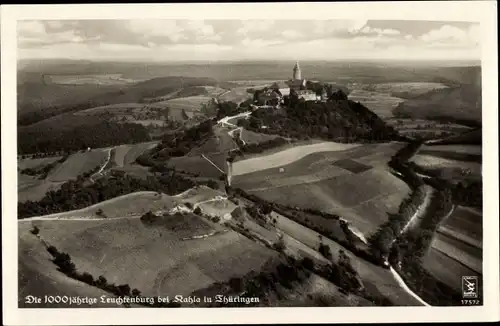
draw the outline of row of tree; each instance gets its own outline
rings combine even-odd
[[[426,196],[426,190],[425,186],[421,186],[414,191],[400,203],[398,214],[389,214],[389,219],[379,227],[380,228],[367,239],[372,253],[375,258],[381,261],[386,261],[392,248],[393,243],[400,235],[410,222],[424,201]]]
[[[269,202],[255,195],[250,194],[239,188],[231,188],[231,190],[236,195],[247,199],[261,206],[269,206],[278,213],[326,237],[335,241],[350,251],[357,256],[376,265],[380,265],[380,261],[375,259],[371,253],[367,251],[365,247],[358,246],[353,237],[351,237],[351,232],[347,228],[343,228],[344,236],[343,238],[339,238],[333,231],[326,229],[323,226],[319,225],[312,220],[303,216],[304,212],[297,208],[278,204],[277,203]],[[337,220],[337,215],[328,213],[321,212],[320,214],[315,214],[319,212],[315,210],[311,210],[312,214],[322,218]],[[383,264],[382,267],[386,267]]]
[[[215,120],[205,120],[199,124],[185,130],[166,134],[162,138],[161,143],[151,150],[144,153],[137,158],[136,163],[146,166],[152,166],[157,162],[164,164],[169,158],[185,156],[192,149],[199,146],[214,135],[213,130],[213,125],[215,124]]]
[[[424,218],[420,224],[418,229],[410,231],[398,238],[393,247],[389,259],[391,263],[400,273],[407,284],[424,300],[434,306],[456,305],[462,299],[460,294],[452,288],[444,283],[438,280],[425,269],[422,262],[430,249],[434,235],[440,223],[450,212],[453,205],[451,191],[448,189],[435,191],[430,205]]]
[[[94,286],[119,297],[141,297],[141,292],[137,289],[132,289],[128,284],[116,285],[113,283],[109,283],[105,277],[101,275],[95,279],[89,272],[79,272],[76,267],[69,254],[64,252],[60,252],[55,246],[48,246],[47,251],[52,255],[54,264],[58,266],[58,270],[71,278],[82,282],[91,286]],[[180,304],[173,302],[169,303],[159,302],[155,300],[154,304],[138,303],[149,307],[179,307]],[[126,302],[124,306],[129,306]]]
[[[37,216],[56,213],[84,208],[103,201],[138,191],[154,191],[161,192],[172,195],[185,191],[200,183],[172,172],[150,177],[144,180],[132,177],[128,175],[120,177],[104,177],[91,184],[85,185],[86,177],[79,177],[76,181],[71,180],[63,184],[59,190],[47,192],[45,196],[39,201],[27,201],[23,203],[18,203],[18,218],[21,219],[33,216]]]
[[[29,168],[23,169],[19,172],[22,174],[33,176],[38,176],[39,179],[45,179],[50,171],[56,167],[56,166],[65,162],[69,156],[70,155],[65,155],[57,161],[33,168]]]
[[[53,128],[45,127],[37,129],[31,127],[26,130],[20,130],[18,133],[18,151],[20,154],[61,152],[59,151],[73,152],[89,148],[99,148],[128,143],[136,143],[148,141],[150,140],[149,132],[145,127],[139,124],[131,123],[117,123],[112,121],[104,120],[93,123],[88,123],[84,122],[80,125],[70,128],[60,128],[58,125]]]

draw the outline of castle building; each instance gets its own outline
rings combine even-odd
[[[292,78],[287,83],[290,88],[290,89],[299,90],[304,89],[306,85],[306,79],[303,79],[302,76],[301,70],[298,62],[297,61],[294,67],[293,66],[293,71]]]
[[[307,101],[313,101],[318,100],[317,96],[316,96],[315,92],[306,89],[307,80],[304,78],[302,78],[302,74],[299,63],[297,61],[293,69],[292,78],[287,83],[290,88],[290,91],[294,90],[297,94],[299,98],[301,98]]]

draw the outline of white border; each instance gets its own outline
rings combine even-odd
[[[497,32],[496,1],[453,1],[431,2],[414,2],[296,3],[177,4],[161,5],[156,4],[90,5],[30,5],[1,7],[1,89],[2,145],[2,199],[3,307],[4,325],[60,325],[74,323],[91,325],[100,324],[167,324],[288,323],[393,322],[492,321],[500,319],[499,253],[498,176],[498,135]],[[482,43],[483,131],[484,218],[484,265],[483,270],[485,305],[480,307],[452,307],[446,308],[428,307],[322,308],[226,308],[204,309],[197,308],[140,310],[132,309],[17,309],[17,221],[16,134],[16,21],[28,19],[128,19],[132,18],[225,19],[369,19],[475,21],[481,23]]]

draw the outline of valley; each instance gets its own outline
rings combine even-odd
[[[91,93],[76,106],[56,98],[46,108],[22,90],[19,115],[18,179],[19,298],[46,288],[45,295],[62,291],[78,295],[140,296],[211,295],[216,293],[259,298],[254,306],[384,306],[457,305],[462,275],[482,275],[482,212],[475,189],[482,186],[482,145],[460,141],[479,127],[468,122],[479,113],[464,113],[470,106],[458,110],[455,120],[429,114],[412,114],[424,99],[446,105],[446,96],[460,96],[448,67],[435,74],[425,69],[410,76],[392,67],[384,81],[359,73],[362,67],[311,69],[314,80],[307,91],[328,89],[327,99],[308,100],[291,95],[277,104],[263,103],[251,92],[261,88],[265,92],[283,77],[264,64],[251,75],[237,66],[230,75],[200,75],[200,67],[186,67],[180,78],[175,72],[153,77],[124,74],[67,74],[47,73],[51,81],[42,87],[110,87]],[[413,214],[419,217],[388,237],[385,231]],[[68,253],[73,267],[63,271],[56,261],[61,253]],[[339,77],[330,83],[332,71],[352,74],[348,83]],[[387,258],[378,252],[387,244]],[[431,81],[437,78],[452,78],[442,83]],[[415,144],[419,145],[407,157],[403,156]],[[200,303],[200,307],[217,305]]]

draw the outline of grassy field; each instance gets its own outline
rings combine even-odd
[[[266,200],[294,207],[317,209],[337,214],[349,221],[356,228],[366,235],[375,231],[379,225],[388,219],[388,213],[395,213],[402,199],[409,194],[410,190],[407,185],[389,172],[386,165],[390,158],[402,145],[397,143],[390,144],[376,144],[353,147],[347,150],[313,153],[290,164],[265,169],[246,174],[236,175],[233,180],[233,186],[241,188]],[[236,171],[236,164],[246,161],[240,161],[234,164],[233,171]],[[262,162],[266,162],[265,157],[260,157]],[[273,160],[269,160],[269,165],[273,165]],[[358,169],[354,173],[348,169]],[[252,164],[251,168],[257,169]]]
[[[71,180],[75,180],[79,175],[89,171],[103,164],[106,160],[108,155],[107,150],[97,149],[89,152],[77,153],[70,156],[67,160],[48,175],[47,179],[51,181],[59,182]]]
[[[210,101],[213,98],[209,96],[191,96],[189,97],[178,98],[167,100],[167,101],[155,103],[155,105],[163,105],[170,108],[170,109],[177,110],[194,111],[198,112],[202,109],[202,105]]]
[[[392,110],[398,106],[398,104],[405,100],[385,93],[369,91],[359,89],[357,90],[353,90],[349,95],[349,99],[358,102],[362,103],[364,105],[383,119],[389,118],[393,116]]]
[[[137,192],[118,197],[78,210],[53,214],[41,217],[29,218],[36,220],[51,218],[49,219],[98,219],[102,217],[96,214],[98,210],[101,210],[106,218],[112,219],[127,216],[139,216],[150,210],[154,212],[157,211],[167,211],[171,209],[181,202],[174,197],[149,191],[145,191],[141,192]]]
[[[18,202],[37,201],[43,198],[48,191],[56,191],[65,182],[69,180],[75,180],[77,176],[103,164],[106,160],[107,156],[107,151],[103,150],[95,150],[90,152],[78,153],[72,155],[63,163],[58,165],[50,171],[47,177],[41,180],[36,177],[25,175],[18,172]],[[61,157],[49,157],[47,158],[18,160],[18,168],[20,169],[40,167],[54,162]]]
[[[482,215],[479,211],[466,207],[459,206],[455,210],[440,226],[431,247],[424,260],[424,267],[438,279],[451,286],[461,292],[461,276],[481,276],[483,271],[482,267],[483,259],[483,230]]]
[[[252,94],[248,93],[247,90],[248,87],[238,87],[230,90],[219,95],[218,98],[219,102],[224,102],[229,101],[237,103],[239,103],[243,102],[248,99],[252,98]]]
[[[476,145],[434,145],[430,146],[428,145],[424,145],[421,147],[421,151],[426,151],[431,152],[435,151],[440,152],[444,152],[459,153],[473,155],[482,155],[482,146]]]
[[[195,174],[202,177],[219,178],[222,174],[221,172],[200,155],[195,155],[193,156],[174,157],[168,160],[168,166],[173,167],[177,170],[191,174]],[[211,154],[205,155],[213,162],[223,171],[226,171],[226,163],[225,159],[227,155],[224,153],[220,154]]]
[[[18,202],[25,202],[29,200],[32,201],[37,201],[43,198],[48,191],[52,190],[56,191],[64,182],[53,182],[46,180],[39,180],[34,177],[18,173]]]
[[[91,84],[100,85],[125,85],[133,83],[137,81],[130,79],[121,77],[121,74],[90,74],[88,75],[51,75],[47,76],[54,84],[73,85]]]
[[[404,98],[412,97],[427,93],[432,90],[437,89],[447,88],[447,86],[441,83],[429,82],[403,82],[401,83],[384,83],[372,84],[368,85],[368,89],[371,89],[377,92],[392,94],[402,93],[406,93]]]
[[[439,280],[460,292],[462,291],[461,276],[476,276],[480,277],[482,274],[475,271],[463,264],[447,255],[446,250],[444,252],[432,247],[423,260],[423,266],[435,277]]]
[[[213,128],[214,136],[208,139],[199,147],[194,148],[189,154],[190,155],[212,154],[221,153],[226,153],[231,150],[237,149],[238,147],[232,137],[227,133],[233,128],[222,127],[218,126]]]
[[[241,135],[241,139],[247,144],[252,143],[259,143],[267,141],[277,138],[281,136],[276,135],[272,135],[260,133],[258,133],[248,130],[242,129]],[[232,123],[231,121],[228,122]]]
[[[138,156],[139,156],[147,150],[152,148],[158,144],[158,141],[154,141],[152,142],[148,142],[129,145],[121,145],[115,147],[114,159],[116,166],[121,167],[134,163]]]
[[[416,164],[424,167],[431,168],[446,170],[457,169],[455,170],[470,169],[471,175],[476,176],[480,178],[482,174],[482,164],[478,162],[458,160],[456,159],[443,158],[443,155],[436,155],[436,151],[431,154],[423,154],[419,153],[413,157],[411,161],[415,162]],[[448,155],[458,156],[463,159],[463,158],[469,156],[466,154],[457,153],[453,153]]]
[[[62,158],[61,156],[53,156],[55,157],[37,158],[34,159],[30,158],[22,159],[18,160],[18,168],[21,170],[29,168],[33,168],[32,169],[44,166],[53,163]]]
[[[177,294],[188,295],[198,289],[206,287],[216,282],[226,281],[231,277],[244,275],[251,270],[257,270],[270,258],[278,254],[232,231],[224,232],[206,238],[183,241],[176,233],[164,225],[146,226],[138,219],[125,218],[114,220],[79,221],[39,221],[40,234],[51,244],[61,250],[69,253],[78,270],[88,272],[95,276],[104,275],[110,283],[129,284],[131,288],[138,288],[144,296],[168,295],[172,296]],[[20,263],[32,257],[44,257],[49,254],[39,244],[39,240],[29,233],[30,223],[19,223],[20,246],[27,249],[20,252]],[[50,277],[59,274],[55,266],[38,264],[31,268]],[[212,223],[195,216],[184,227],[185,233],[193,229],[192,235],[197,235],[198,223]],[[30,287],[44,286],[35,280],[27,285],[21,284],[29,293]]]
[[[263,154],[253,158],[238,161],[233,164],[233,172],[234,176],[246,174],[262,170],[281,167],[305,157],[310,154],[318,152],[341,151],[357,147],[360,145],[356,144],[345,144],[329,142],[321,142],[315,144],[294,146],[285,150],[279,151],[269,155]]]

